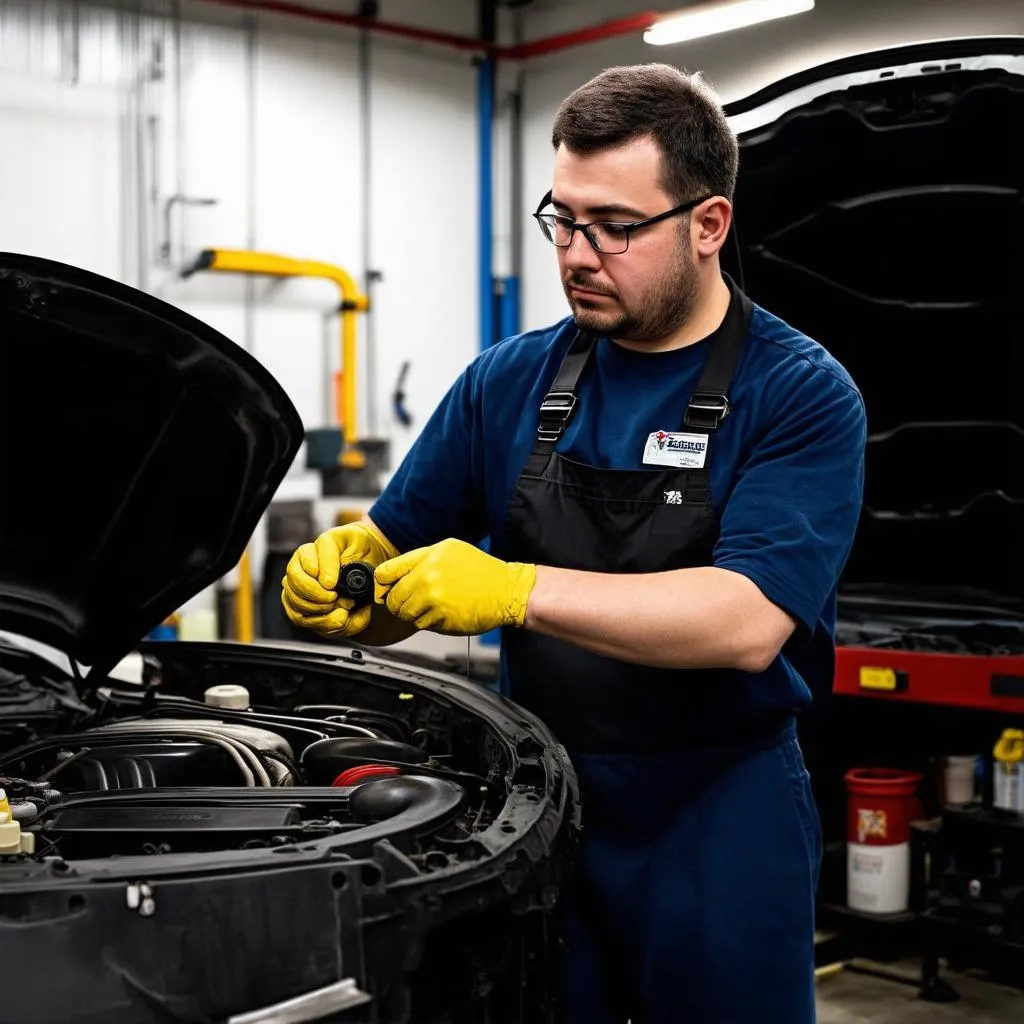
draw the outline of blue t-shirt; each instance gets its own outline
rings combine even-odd
[[[755,304],[747,338],[729,390],[731,413],[717,430],[710,466],[710,494],[722,530],[714,551],[714,565],[748,576],[766,597],[796,618],[798,628],[778,659],[765,673],[750,676],[738,690],[750,710],[801,707],[830,692],[833,672],[837,580],[849,553],[861,506],[866,419],[862,397],[847,372],[823,347]],[[369,513],[397,549],[405,551],[453,536],[475,543],[490,536],[492,550],[502,550],[508,506],[515,484],[534,443],[540,405],[576,332],[569,316],[552,327],[510,338],[482,352],[459,376]],[[707,357],[710,339],[664,353],[636,353],[602,337],[577,389],[580,407],[556,449],[579,462],[608,469],[644,469],[644,446],[652,431],[682,431],[684,411]]]

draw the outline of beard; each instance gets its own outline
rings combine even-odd
[[[563,286],[578,329],[619,340],[656,342],[674,333],[687,321],[698,298],[699,286],[696,263],[689,251],[680,245],[677,260],[652,281],[641,295],[627,304],[613,289],[593,283],[586,275],[573,273],[564,280]],[[588,289],[609,297],[618,308],[606,308],[607,302],[598,303],[569,293],[572,286]]]

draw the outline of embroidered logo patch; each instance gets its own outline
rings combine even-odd
[[[675,490],[664,491],[664,498],[666,504],[680,505],[683,504],[683,499],[682,492]]]
[[[707,434],[655,431],[648,436],[644,449],[643,460],[645,464],[698,469],[704,467],[707,453],[709,438]]]

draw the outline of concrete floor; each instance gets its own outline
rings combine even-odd
[[[850,971],[843,971],[818,980],[818,1024],[940,1024],[944,1022],[969,1022],[973,1024],[1004,1024],[1024,1021],[1024,992],[995,985],[975,976],[944,971],[942,976],[960,995],[959,1002],[947,1004],[930,1003],[919,999],[916,988]],[[919,977],[919,969],[914,960],[884,967],[888,973],[899,973],[911,978]]]

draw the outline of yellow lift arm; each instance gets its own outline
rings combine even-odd
[[[183,277],[202,270],[280,277],[306,277],[326,279],[335,283],[340,292],[341,350],[343,385],[341,398],[336,395],[336,418],[341,428],[344,443],[340,463],[348,468],[359,469],[365,465],[365,455],[353,446],[357,437],[356,338],[355,314],[369,310],[369,299],[360,292],[351,276],[342,268],[331,264],[248,250],[214,248],[203,250],[194,264],[185,271]],[[250,643],[253,638],[253,598],[249,548],[245,549],[239,567],[239,584],[235,599],[236,639]]]

